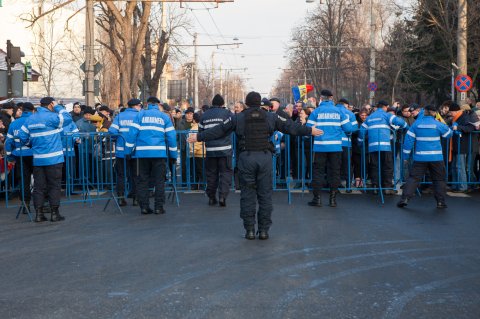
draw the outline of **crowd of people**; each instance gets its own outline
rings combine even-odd
[[[480,104],[470,99],[462,106],[452,101],[446,101],[437,107],[430,105],[390,103],[380,99],[376,104],[356,108],[343,98],[335,102],[330,91],[322,89],[319,98],[309,96],[308,101],[282,106],[278,98],[262,99],[257,92],[227,109],[223,96],[215,95],[210,106],[205,105],[198,109],[185,105],[176,109],[151,96],[144,107],[139,99],[131,99],[126,106],[113,110],[102,104],[92,107],[74,103],[72,111],[68,113],[62,104],[49,97],[41,99],[39,107],[27,102],[15,104],[10,102],[2,105],[0,121],[0,140],[1,168],[4,175],[22,160],[22,170],[15,170],[16,185],[22,173],[24,185],[21,195],[29,211],[31,196],[31,176],[34,175],[33,198],[37,222],[45,221],[44,202],[49,202],[53,222],[63,220],[58,210],[60,199],[62,176],[65,181],[64,163],[67,157],[78,157],[78,134],[110,133],[115,160],[116,190],[119,206],[127,205],[126,197],[132,197],[134,206],[139,205],[142,214],[164,214],[164,188],[167,171],[175,175],[178,159],[179,183],[193,189],[205,189],[209,205],[226,206],[233,179],[236,187],[242,190],[241,211],[247,239],[255,239],[255,225],[257,221],[260,239],[266,239],[271,222],[271,189],[273,176],[280,185],[289,175],[295,181],[312,189],[313,199],[307,204],[317,207],[322,206],[321,189],[329,189],[329,206],[335,207],[339,187],[369,189],[374,193],[396,194],[396,186],[408,181],[399,207],[404,207],[412,196],[421,178],[432,182],[438,208],[446,208],[443,182],[450,181],[450,190],[456,192],[469,192],[477,186],[480,179],[479,168],[479,135],[474,132],[479,129]],[[149,208],[148,188],[154,188],[154,209]],[[418,162],[437,162],[438,166],[419,166]],[[254,209],[257,196],[260,207],[258,212]],[[428,186],[421,186],[427,192]]]

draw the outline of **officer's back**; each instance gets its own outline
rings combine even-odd
[[[316,136],[314,139],[314,152],[342,152],[342,137],[344,136],[344,132],[351,132],[356,129],[350,122],[348,117],[340,111],[340,109],[334,105],[333,101],[329,100],[323,100],[320,104],[310,115],[306,126],[314,126],[323,130],[324,134],[320,136]]]
[[[177,147],[176,144],[176,134],[172,123],[168,115],[160,111],[159,107],[156,105],[149,105],[147,109],[139,112],[133,124],[131,124],[130,131],[127,137],[126,147],[131,149],[135,143],[135,151],[131,156],[135,158],[167,158],[168,151],[174,155],[173,158],[176,158]]]
[[[51,111],[45,107],[39,107],[35,113],[27,119],[21,129],[25,135],[20,132],[20,136],[23,142],[27,142],[29,139],[32,146],[34,162],[34,166],[41,166],[52,165],[64,162],[63,146],[60,134],[64,125],[69,125],[72,121],[70,114],[60,106],[56,105],[55,108],[55,112]]]
[[[392,114],[386,112],[387,103],[383,101],[379,101],[377,105],[377,110],[371,114],[361,126],[359,137],[359,141],[362,142],[367,132],[369,140],[368,148],[369,152],[384,151],[391,151],[391,130],[397,128],[407,128],[408,126],[404,120]]]
[[[199,125],[199,132],[203,131],[222,124],[227,120],[231,118],[232,114],[230,111],[222,107],[224,103],[220,95],[218,95],[213,98],[212,105],[202,116]],[[226,135],[214,140],[209,141],[205,143],[206,149],[206,157],[218,157],[231,156],[232,154],[231,135]]]
[[[438,121],[432,116],[424,116],[421,118],[414,122],[412,126],[408,131],[405,137],[403,153],[408,156],[410,155],[412,149],[414,149],[414,153],[413,160],[419,162],[428,162],[443,161],[443,154],[441,142],[441,138],[449,138],[452,134],[452,132],[448,126]]]
[[[116,139],[116,155],[122,158],[124,157],[125,145],[126,138],[130,131],[130,127],[138,124],[133,124],[135,119],[138,115],[138,110],[135,108],[137,104],[133,105],[129,105],[129,108],[125,109],[125,111],[118,114],[114,119],[112,124],[109,128],[109,133],[114,134],[119,134],[122,136]],[[138,100],[133,99],[128,102],[134,103]]]

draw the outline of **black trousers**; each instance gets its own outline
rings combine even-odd
[[[62,173],[63,163],[53,165],[45,166],[33,166],[34,185],[33,194],[34,206],[36,210],[43,207],[47,195],[50,207],[56,207],[60,206]]]
[[[369,153],[370,167],[370,174],[371,180],[374,185],[380,185],[379,180],[379,165],[380,165],[381,177],[381,184],[383,188],[393,188],[393,170],[394,172],[393,163],[393,156],[391,151],[383,151],[379,152],[375,151],[376,152]],[[380,163],[379,162],[379,154],[380,152]]]
[[[218,188],[218,194],[220,198],[227,198],[231,186],[233,170],[232,169],[232,157],[207,157],[205,163],[206,170],[207,184],[206,193],[209,198],[215,198]]]
[[[154,181],[155,193],[154,197],[155,201],[155,208],[163,207],[165,200],[165,187],[166,165],[166,158],[139,158],[139,172],[137,188],[137,198],[142,209],[149,207],[149,182],[151,176]]]
[[[245,151],[240,153],[238,160],[238,166],[241,189],[240,212],[240,217],[242,218],[245,229],[254,229],[256,223],[255,218],[258,214],[258,230],[268,230],[272,223],[271,217],[273,209],[272,196],[272,155],[270,151]],[[258,213],[257,210],[257,199],[258,201]]]
[[[31,202],[31,178],[33,171],[33,156],[24,156],[20,157],[15,157],[16,162],[16,166],[15,171],[17,175],[18,185],[22,187],[21,183],[22,169],[20,165],[24,166],[23,167],[23,186],[22,190],[23,194],[23,198],[25,202]],[[19,198],[22,199],[22,197]]]
[[[116,191],[118,196],[125,196],[125,184],[127,184],[129,188],[129,194],[136,197],[137,170],[136,163],[137,159],[129,159],[129,160],[122,158],[117,157],[115,163],[115,168],[117,181],[116,186]]]
[[[446,190],[446,172],[445,165],[443,161],[437,161],[435,162],[414,162],[409,172],[409,176],[403,191],[402,198],[406,198],[408,199],[412,198],[415,194],[416,189],[418,185],[427,171],[430,173],[430,177],[433,183],[434,195],[437,201],[445,202]]]
[[[320,195],[321,189],[325,183],[325,168],[327,171],[327,181],[329,185],[331,191],[337,190],[340,183],[340,178],[341,160],[342,152],[315,152],[314,157],[312,177],[312,184],[313,192],[315,196]]]
[[[361,153],[353,153],[352,156],[352,160],[353,172],[354,178],[362,178],[362,157]]]
[[[203,170],[204,172],[204,158],[202,157],[194,157],[195,178],[193,182],[200,187],[201,183],[204,183]]]
[[[351,162],[352,154],[352,148],[346,147],[342,147],[341,170],[341,180],[346,180],[344,181],[350,182],[352,174],[352,160]]]

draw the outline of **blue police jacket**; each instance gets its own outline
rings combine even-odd
[[[33,153],[33,166],[46,166],[58,164],[64,162],[64,156],[61,135],[62,128],[73,122],[71,116],[62,106],[56,105],[53,112],[44,107],[39,107],[36,112],[27,119],[19,132],[19,136],[23,145],[30,143]]]
[[[413,157],[414,161],[423,162],[443,161],[443,154],[441,142],[441,137],[445,138],[449,138],[452,136],[453,132],[448,126],[436,120],[431,116],[423,115],[421,119],[414,122],[406,134],[403,146],[403,152],[407,159],[411,154],[412,149],[414,148],[414,155]]]
[[[336,108],[332,101],[322,101],[319,106],[310,115],[306,125],[310,127],[314,126],[324,131],[324,134],[320,136],[315,136],[313,144],[313,152],[342,152],[342,138],[345,133],[350,133],[358,129],[352,125],[352,120],[337,107]]]
[[[158,105],[148,105],[148,109],[139,112],[130,126],[125,145],[125,155],[131,154],[135,158],[177,158],[177,149],[176,132],[169,116],[159,110]]]
[[[61,132],[63,151],[65,156],[68,157],[75,157],[75,151],[74,147],[75,143],[75,133],[79,133],[79,130],[73,121],[72,122],[64,126]]]
[[[350,121],[351,125],[355,127],[355,129],[353,132],[358,130],[358,123],[354,114],[343,105],[343,104],[340,103],[336,105],[342,113],[343,113],[348,116],[348,117]],[[342,141],[342,147],[347,147],[351,148],[352,146],[351,140],[351,136],[346,134],[343,130]]]
[[[227,120],[231,118],[232,114],[230,111],[222,107],[212,106],[203,114],[200,120],[199,125],[199,132],[203,131],[224,123]],[[229,135],[223,136],[217,139],[205,142],[206,152],[206,157],[221,157],[232,156],[232,138],[230,133]]]
[[[120,134],[121,136],[120,138],[116,138],[116,144],[115,155],[120,158],[124,158],[125,154],[125,143],[126,139],[131,127],[139,113],[136,109],[128,108],[123,112],[118,114],[114,119],[108,131],[112,134]]]
[[[5,144],[5,149],[7,157],[16,156],[18,157],[33,156],[33,152],[30,146],[24,145],[23,147],[18,136],[21,128],[25,122],[32,114],[31,112],[24,112],[21,117],[12,122],[9,127]]]
[[[363,143],[366,134],[368,134],[368,152],[383,151],[391,151],[391,129],[408,128],[407,123],[402,119],[392,114],[385,112],[383,109],[379,108],[367,118],[360,128],[358,140],[359,142]]]
[[[280,154],[281,152],[281,141],[284,135],[283,133],[279,131],[275,131],[271,138],[272,142],[275,147],[275,152],[276,154]]]

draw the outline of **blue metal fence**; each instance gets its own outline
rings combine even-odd
[[[96,201],[106,201],[104,211],[112,200],[119,212],[122,212],[115,190],[117,183],[124,183],[127,194],[131,188],[131,182],[128,178],[124,159],[124,180],[117,181],[115,149],[116,142],[122,136],[105,133],[75,133],[64,135],[65,157],[63,184],[63,196],[62,204],[80,202],[91,206]],[[273,157],[272,188],[276,191],[286,191],[289,204],[292,199],[292,192],[305,193],[311,189],[313,162],[313,137],[294,137],[285,135],[278,141],[274,141],[280,145]],[[400,149],[404,136],[402,132],[392,130],[391,137],[394,173],[392,177],[393,188],[382,188],[380,152],[377,152],[379,182],[377,187],[372,187],[370,183],[368,147],[366,143],[345,149],[346,165],[344,173],[345,183],[341,189],[346,192],[359,191],[363,192],[377,191],[383,203],[384,190],[398,190],[407,177],[409,165],[404,163],[404,156]],[[195,145],[186,142],[187,135],[195,131],[177,131],[178,151],[177,165],[168,168],[166,191],[169,198],[179,204],[179,193],[184,193],[206,189],[205,166],[205,149],[195,155]],[[451,140],[443,140],[447,176],[446,180],[451,187],[463,190],[479,184],[479,152],[478,147],[479,131],[464,136],[456,135],[452,138],[458,141],[456,149],[451,149]],[[17,217],[27,206],[23,197],[24,182],[22,159],[18,159],[16,165],[11,167],[3,157],[1,162],[0,197],[4,198],[6,207],[19,207]],[[232,135],[233,154],[232,163],[236,168],[237,154],[235,135]],[[462,154],[460,146],[461,139],[467,139],[469,153]],[[232,179],[232,190],[239,188],[235,173]],[[427,176],[422,183],[426,185],[430,183]],[[32,218],[30,211],[27,211],[28,218]],[[355,138],[351,142],[356,143]]]

